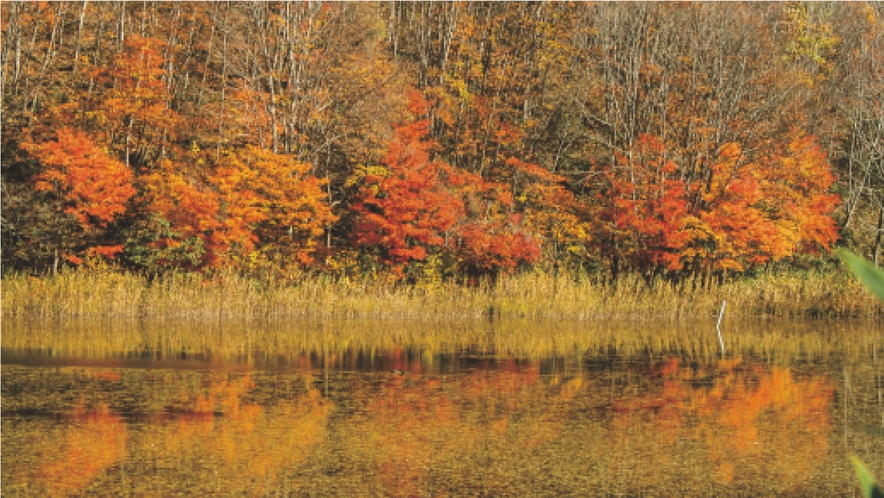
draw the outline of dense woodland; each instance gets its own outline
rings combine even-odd
[[[496,276],[526,268],[583,270],[610,278],[629,271],[650,278],[741,274],[777,264],[800,265],[843,244],[879,261],[884,212],[884,3],[773,3],[355,2],[79,2],[6,2],[2,7],[2,272],[55,273],[63,268],[108,263],[149,275],[170,271],[323,272],[333,275],[380,275],[403,280]]]

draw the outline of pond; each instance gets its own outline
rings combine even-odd
[[[3,496],[855,496],[856,484],[847,454],[858,454],[878,475],[884,474],[884,331],[879,323],[765,323],[734,325],[725,330],[727,351],[722,357],[712,324],[595,324],[461,324],[451,329],[425,324],[328,324],[299,332],[244,332],[234,327],[220,333],[203,325],[202,336],[230,334],[225,340],[203,338],[177,350],[146,347],[153,341],[173,341],[142,326],[141,343],[129,348],[79,347],[111,334],[119,324],[79,330],[5,323],[2,357],[2,486]],[[180,327],[165,326],[166,334],[193,336]]]

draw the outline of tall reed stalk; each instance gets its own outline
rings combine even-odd
[[[500,278],[497,282],[471,287],[446,282],[426,282],[413,285],[392,285],[381,281],[340,279],[320,276],[293,281],[260,280],[226,272],[209,280],[198,274],[176,274],[149,280],[135,275],[105,270],[65,272],[55,277],[39,278],[17,275],[6,275],[0,284],[3,318],[68,320],[83,318],[142,319],[247,320],[355,318],[368,319],[447,319],[518,318],[579,320],[673,320],[716,316],[722,300],[728,302],[728,316],[761,317],[880,317],[883,307],[848,275],[841,273],[820,273],[764,275],[754,279],[736,280],[707,287],[688,280],[675,284],[660,280],[650,285],[637,276],[627,276],[612,284],[601,284],[569,275],[554,277],[538,272]]]

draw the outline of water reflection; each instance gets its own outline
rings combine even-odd
[[[613,410],[618,414],[612,421],[613,448],[642,447],[636,454],[648,455],[643,459],[634,460],[633,472],[637,482],[653,482],[659,473],[677,473],[676,446],[693,443],[702,448],[708,463],[712,466],[711,474],[717,481],[728,483],[735,481],[746,487],[759,478],[759,472],[777,484],[782,492],[813,492],[803,488],[808,476],[821,471],[832,427],[833,383],[824,377],[795,379],[788,368],[742,365],[740,359],[720,361],[709,367],[682,366],[676,357],[654,367],[654,386],[645,393],[618,399]],[[766,462],[761,469],[757,462]]]
[[[499,496],[720,495],[849,494],[853,488],[840,440],[834,369],[775,366],[751,358],[704,362],[677,357],[626,361],[588,361],[583,357],[528,359],[432,355],[406,347],[366,354],[358,351],[314,353],[288,358],[294,367],[288,370],[242,371],[3,365],[3,496],[68,495],[168,495],[461,496]]]
[[[140,359],[146,368],[157,368],[160,361],[170,368],[209,368],[230,367],[290,369],[294,363],[306,360],[315,368],[326,363],[325,352],[342,355],[338,360],[349,369],[376,369],[373,361],[400,345],[409,346],[401,351],[412,362],[415,354],[445,359],[468,352],[484,356],[532,358],[581,356],[606,359],[614,356],[627,358],[675,353],[685,358],[709,360],[718,356],[719,348],[714,319],[676,322],[641,322],[493,321],[399,322],[379,321],[271,322],[267,323],[195,321],[100,321],[80,320],[50,324],[4,317],[0,345],[5,362],[7,355],[21,362],[38,353],[42,361],[79,359],[83,364],[97,359],[118,361],[121,367]],[[817,322],[796,320],[728,321],[721,327],[728,351],[749,354],[784,363],[800,358],[845,354],[856,356],[880,346],[884,333],[884,321]],[[426,360],[421,366],[433,368]]]
[[[126,456],[128,431],[119,414],[112,412],[107,405],[101,404],[91,409],[85,408],[85,403],[82,399],[73,412],[64,414],[65,429],[50,437],[55,444],[42,447],[36,456],[36,468],[22,476],[25,482],[47,491],[47,495],[63,496],[83,489],[98,476]]]
[[[4,425],[4,492],[26,491],[31,495],[60,496],[84,494],[122,494],[122,486],[135,486],[136,494],[163,496],[179,493],[183,489],[194,493],[253,494],[273,486],[280,471],[308,458],[311,447],[323,441],[327,419],[333,408],[333,402],[322,398],[310,377],[300,377],[297,392],[260,403],[248,400],[257,386],[249,374],[236,374],[127,371],[100,369],[75,369],[58,372],[52,377],[81,391],[80,399],[72,409],[63,408],[57,412],[30,413],[29,417],[3,415],[6,423],[22,417],[24,423]],[[104,398],[109,391],[123,397],[140,396],[162,403],[153,411],[122,414],[123,410],[94,400]],[[4,377],[18,375],[18,371],[4,369]],[[15,469],[11,476],[5,472],[7,465]],[[32,471],[27,462],[38,463]]]
[[[161,411],[132,421],[140,430],[140,438],[133,443],[134,451],[147,457],[133,462],[134,473],[150,478],[154,483],[151,494],[168,494],[183,484],[194,490],[222,491],[226,494],[254,493],[266,487],[273,487],[281,471],[306,459],[312,447],[324,439],[326,422],[334,404],[322,398],[317,389],[311,388],[309,378],[299,394],[263,404],[248,400],[256,385],[250,375],[216,374],[209,373],[198,387],[176,392],[170,404]],[[174,380],[167,388],[175,390]],[[156,473],[152,468],[163,469],[162,473]]]

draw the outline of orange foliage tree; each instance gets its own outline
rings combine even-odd
[[[110,68],[97,70],[96,75],[99,82],[110,86],[96,112],[92,115],[97,129],[103,129],[107,135],[106,141],[120,151],[127,164],[147,165],[167,155],[171,140],[176,137],[182,121],[179,115],[170,109],[171,94],[168,90],[169,74],[165,67],[164,51],[173,50],[167,44],[159,40],[134,36],[126,39],[124,48],[115,59]]]
[[[117,218],[126,212],[128,202],[135,193],[132,171],[122,163],[110,157],[95,144],[83,131],[67,128],[57,130],[56,139],[39,144],[27,142],[24,146],[43,168],[32,179],[35,190],[45,193],[51,200],[57,215],[64,217],[60,224],[68,225],[68,229],[59,228],[56,251],[73,264],[79,264],[84,254],[91,253],[111,257],[122,250],[122,244],[107,244],[105,229]]]
[[[523,214],[516,212],[516,200],[511,187],[505,183],[485,180],[477,175],[470,175],[461,190],[467,209],[467,218],[457,227],[458,254],[462,269],[470,276],[491,275],[515,270],[519,265],[538,262],[541,254],[540,240],[525,227]]]
[[[250,145],[238,151],[225,153],[216,165],[206,166],[214,161],[195,150],[185,168],[166,160],[153,172],[142,177],[148,210],[168,222],[171,229],[164,237],[156,237],[150,243],[155,251],[189,245],[198,251],[184,265],[213,267],[235,264],[245,268],[270,262],[280,266],[298,266],[310,264],[326,226],[336,219],[325,200],[322,181],[309,174],[310,166],[296,161],[290,156],[276,154]],[[157,264],[173,264],[175,261],[158,261]]]
[[[150,217],[137,223],[130,232],[130,240],[127,249],[133,262],[151,271],[172,267],[191,269],[201,268],[218,260],[216,252],[209,253],[209,246],[215,251],[219,248],[215,242],[215,232],[222,230],[218,215],[221,208],[220,200],[202,175],[195,175],[193,171],[169,160],[164,160],[148,174],[140,176],[141,203],[145,212],[151,213]]]
[[[525,227],[523,214],[518,212],[512,186],[502,181],[488,180],[442,161],[429,159],[436,145],[435,141],[427,139],[429,120],[419,119],[414,122],[397,127],[382,167],[363,169],[355,179],[363,182],[351,208],[356,215],[353,236],[355,246],[368,251],[400,278],[407,264],[426,260],[429,255],[437,255],[454,262],[449,265],[474,276],[512,271],[522,264],[538,262],[540,255],[540,238]],[[561,180],[540,167],[512,159],[507,162],[509,181],[516,182],[518,175],[554,183]],[[431,105],[419,92],[413,91],[410,96],[412,114],[416,117],[425,115]],[[538,188],[527,189],[525,195],[544,197],[545,207],[552,209],[551,191],[561,195],[561,190],[542,191]],[[532,212],[531,218],[540,230],[543,223],[541,214]]]
[[[174,50],[161,40],[136,35],[128,38],[121,44],[120,49],[104,66],[89,66],[87,60],[82,63],[83,78],[88,79],[89,91],[71,92],[63,101],[47,107],[30,129],[31,135],[36,136],[60,125],[84,129],[96,142],[118,157],[128,166],[137,168],[154,165],[172,152],[185,120],[170,107],[172,98],[169,88],[170,76],[166,56]]]
[[[837,238],[836,227],[831,215],[838,198],[829,192],[834,180],[827,159],[813,137],[795,129],[783,144],[777,144],[749,157],[737,143],[728,143],[719,148],[713,160],[693,165],[694,180],[685,181],[678,175],[685,170],[667,158],[666,146],[656,137],[644,134],[626,154],[617,154],[615,166],[601,169],[602,186],[597,192],[598,249],[611,258],[615,273],[619,265],[645,272],[658,270],[703,272],[716,271],[741,271],[771,261],[781,260],[799,253],[829,247]]]
[[[329,225],[337,219],[325,201],[326,194],[321,188],[326,182],[310,174],[311,165],[297,162],[293,157],[274,153],[251,146],[247,146],[235,153],[231,153],[224,158],[210,181],[220,194],[225,207],[224,225],[229,239],[223,242],[227,247],[240,241],[248,251],[260,250],[261,256],[280,263],[303,265],[311,264],[321,237]]]
[[[836,226],[831,216],[838,198],[829,192],[834,182],[829,162],[814,137],[794,129],[782,143],[775,144],[753,158],[747,158],[738,144],[727,144],[719,149],[717,158],[707,172],[705,182],[697,181],[688,187],[696,199],[691,211],[698,221],[694,227],[693,243],[687,251],[694,260],[692,267],[708,270],[729,270],[742,271],[753,266],[832,246],[837,238]]]
[[[436,142],[427,139],[429,120],[418,119],[413,122],[396,127],[395,134],[383,162],[384,167],[365,170],[362,174],[362,184],[351,207],[356,216],[352,237],[354,244],[373,255],[378,261],[392,270],[394,275],[403,276],[405,267],[409,262],[425,260],[430,253],[438,253],[449,247],[451,230],[464,215],[464,204],[454,190],[462,181],[461,174],[446,163],[429,159]],[[429,103],[417,92],[412,90],[410,108],[415,117],[425,115]]]
[[[588,245],[591,239],[591,230],[587,219],[589,214],[586,203],[577,198],[567,186],[566,179],[536,164],[527,163],[515,158],[510,158],[505,162],[511,170],[512,178],[511,182],[517,189],[516,199],[524,216],[524,225],[526,229],[542,240],[545,259],[552,260],[554,265],[558,265],[559,259],[572,263],[589,258]]]
[[[688,211],[685,183],[676,177],[677,165],[665,158],[663,144],[655,137],[642,134],[633,149],[626,154],[617,154],[615,166],[600,171],[605,185],[596,195],[597,206],[601,209],[596,213],[598,238],[597,245],[601,253],[611,258],[615,273],[620,264],[645,271],[654,269],[679,270],[683,267],[680,253],[689,236],[687,231]]]

